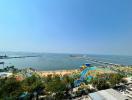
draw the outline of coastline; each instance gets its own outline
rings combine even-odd
[[[53,70],[49,71],[37,71],[36,73],[42,77],[50,75],[61,75],[62,76],[67,75],[71,75],[71,74],[79,72],[79,70],[77,69],[73,69],[71,70],[55,70],[51,71]]]

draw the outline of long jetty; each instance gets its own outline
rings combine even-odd
[[[0,64],[4,64],[4,62],[0,62]]]
[[[39,55],[35,56],[16,56],[12,57],[6,56],[0,56],[0,59],[6,59],[19,58],[24,58],[35,57],[39,57]]]
[[[70,55],[70,57],[71,57],[87,60],[85,61],[90,61],[94,63],[96,63],[102,65],[116,66],[123,66],[121,64],[117,64],[109,62],[102,61],[94,59],[90,57],[88,57],[84,55]]]
[[[116,66],[122,66],[120,64],[116,64],[108,62],[101,61],[94,59],[93,59],[89,57],[84,58],[89,61],[90,61],[101,64],[105,65]]]

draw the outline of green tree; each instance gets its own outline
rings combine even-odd
[[[30,77],[29,77],[22,81],[21,86],[22,86],[22,90],[27,92],[31,92],[30,93],[37,89],[38,88],[44,88],[44,85],[40,77],[33,75]]]
[[[10,77],[12,78],[4,79],[0,80],[0,86],[1,84],[0,91],[0,98],[6,98],[9,97],[7,98],[16,97],[21,93],[21,87],[20,82],[15,79],[16,78]]]
[[[124,76],[118,73],[112,73],[112,75],[111,73],[108,81],[110,82],[111,86],[112,87],[113,87],[117,84],[119,84]]]
[[[66,85],[61,79],[59,76],[53,76],[52,80],[46,83],[45,86],[46,90],[53,93],[54,92],[60,92],[65,90],[66,89]]]

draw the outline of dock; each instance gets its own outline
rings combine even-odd
[[[101,65],[114,66],[118,66],[116,67],[121,66],[121,64],[117,64],[109,62],[100,61],[89,57],[85,57],[84,59],[88,61],[93,61],[91,62],[97,63]]]

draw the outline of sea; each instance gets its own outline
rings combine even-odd
[[[8,66],[15,66],[17,68],[22,69],[26,68],[30,68],[30,67],[35,69],[38,70],[46,71],[51,70],[62,70],[75,69],[79,68],[82,64],[89,63],[94,66],[102,66],[104,65],[88,60],[87,58],[95,59],[96,60],[106,62],[117,64],[126,65],[132,65],[132,56],[128,56],[114,55],[99,55],[81,54],[66,54],[48,53],[36,53],[18,52],[0,52],[0,56],[4,56],[5,54],[10,57],[20,57],[20,58],[2,59],[0,59],[0,62],[5,62],[4,67],[1,63],[0,68],[2,68]]]

